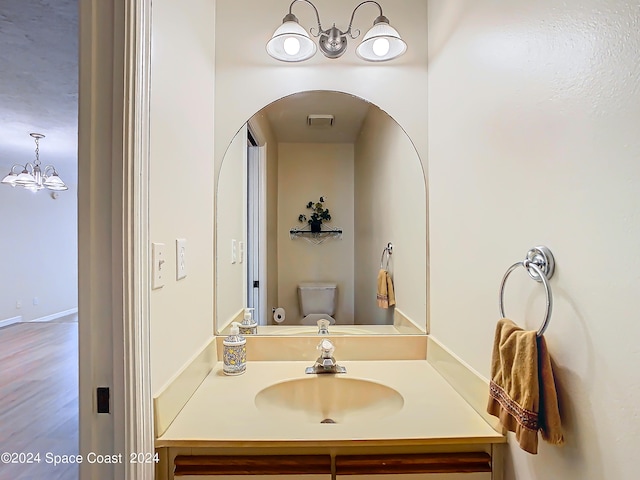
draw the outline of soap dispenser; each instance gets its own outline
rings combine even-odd
[[[251,334],[257,334],[257,323],[252,317],[252,312],[255,308],[244,308],[244,315],[243,320],[239,328],[240,334],[244,335]]]
[[[227,375],[240,375],[246,371],[246,339],[240,334],[239,323],[237,322],[233,322],[230,331],[230,335],[223,340],[223,373]]]

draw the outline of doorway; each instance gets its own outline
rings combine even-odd
[[[268,317],[266,306],[266,192],[265,146],[263,141],[260,145],[259,137],[250,125],[247,129],[247,255],[247,306],[254,309],[254,318],[259,325],[266,325]]]

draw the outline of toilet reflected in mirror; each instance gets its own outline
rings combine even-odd
[[[298,295],[301,312],[303,316],[300,320],[301,325],[317,325],[319,320],[327,319],[330,325],[335,325],[336,319],[331,315],[335,315],[337,300],[337,284],[325,282],[321,283],[306,282],[298,285]]]
[[[352,327],[354,331],[371,331],[357,327],[374,326],[387,333],[399,324],[412,326],[400,333],[426,333],[427,301],[427,185],[424,167],[412,141],[398,123],[379,107],[353,95],[332,91],[305,91],[284,97],[262,108],[242,126],[227,149],[215,179],[216,193],[216,254],[215,329],[220,334],[247,307],[254,307],[259,333],[267,333],[267,327],[284,333],[292,328],[317,327],[317,319],[329,317],[335,332]],[[391,241],[395,251],[388,267],[394,286],[396,306],[385,309],[378,307],[376,300],[381,253]],[[310,227],[299,219],[312,213],[306,206],[322,197],[331,217],[322,224],[324,241],[312,237],[318,234],[292,235],[292,231]],[[318,126],[308,119],[331,116],[332,122]],[[283,308],[287,316],[277,322],[274,318],[274,308]],[[333,286],[312,289],[309,283]]]

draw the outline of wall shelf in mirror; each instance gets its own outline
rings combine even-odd
[[[340,228],[330,228],[324,229],[319,232],[313,232],[309,229],[305,229],[291,228],[289,232],[291,239],[302,238],[313,244],[320,244],[329,239],[342,239],[343,230]]]

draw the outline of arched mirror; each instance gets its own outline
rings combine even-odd
[[[226,151],[216,183],[216,333],[224,335],[232,321],[242,321],[245,306],[255,308],[253,315],[259,325],[257,334],[312,334],[317,332],[317,319],[328,319],[330,334],[379,333],[425,333],[427,312],[427,204],[426,177],[422,163],[411,140],[397,123],[378,107],[352,95],[333,91],[311,91],[294,94],[272,103],[255,114],[239,131]],[[316,216],[323,222],[319,227],[310,223]]]

